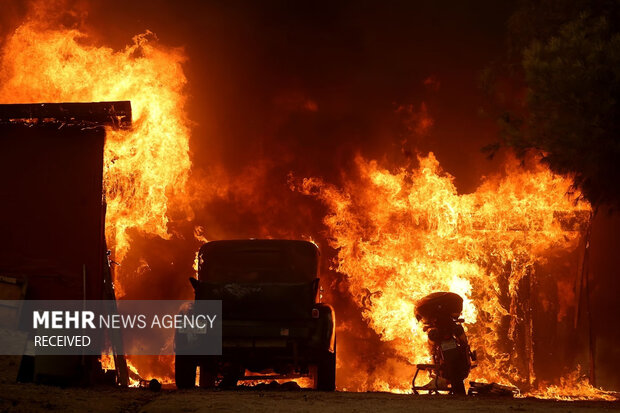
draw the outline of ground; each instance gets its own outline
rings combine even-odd
[[[563,402],[527,399],[400,395],[385,393],[374,393],[320,392],[308,390],[286,391],[264,391],[246,390],[240,391],[178,390],[165,390],[154,392],[145,389],[81,388],[65,389],[40,385],[3,383],[0,387],[0,412],[60,411],[64,413],[79,412],[188,412],[210,412],[215,411],[238,412],[274,412],[286,411],[309,412],[351,412],[400,411],[404,410],[426,412],[478,412],[482,411],[505,412],[531,411],[536,412],[568,411],[572,412],[593,411],[620,411],[620,402]]]
[[[0,412],[21,412],[60,411],[64,413],[83,412],[140,412],[149,413],[226,411],[231,412],[279,412],[284,411],[333,413],[338,412],[414,411],[425,412],[479,412],[483,411],[504,412],[528,411],[549,413],[569,411],[573,413],[585,411],[620,411],[620,402],[563,402],[529,399],[477,397],[421,396],[376,393],[322,392],[292,388],[288,391],[260,389],[230,391],[165,389],[158,392],[135,388],[123,389],[105,386],[88,388],[67,388],[30,384],[19,384],[14,382],[20,357],[0,357]]]

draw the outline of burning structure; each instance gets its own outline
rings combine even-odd
[[[216,164],[204,167],[212,158],[204,153],[225,145],[212,136],[201,140],[191,133],[201,129],[191,124],[187,75],[190,64],[183,49],[164,47],[150,31],[135,36],[129,46],[112,48],[75,24],[62,25],[56,9],[38,3],[2,44],[0,103],[132,100],[133,127],[127,130],[107,129],[102,176],[107,207],[105,234],[114,262],[114,285],[117,298],[189,298],[192,292],[186,285],[195,251],[206,239],[248,237],[306,238],[316,241],[329,256],[322,270],[332,282],[322,291],[337,308],[339,341],[337,387],[343,390],[408,392],[415,365],[429,358],[420,325],[415,319],[413,307],[416,300],[435,290],[454,291],[465,298],[464,319],[472,347],[479,351],[480,365],[471,373],[476,379],[514,384],[541,397],[594,397],[601,394],[581,381],[576,365],[586,344],[575,328],[582,277],[582,262],[592,207],[571,190],[571,179],[553,174],[535,159],[525,166],[508,157],[494,172],[478,168],[466,191],[457,184],[458,174],[444,172],[428,134],[440,121],[431,119],[427,103],[397,105],[397,111],[407,130],[385,139],[387,128],[367,128],[378,136],[372,144],[354,146],[364,124],[347,112],[339,94],[314,98],[307,89],[290,86],[262,104],[274,106],[273,122],[262,128],[257,144],[241,156],[232,150],[239,165]],[[173,380],[171,357],[129,357],[135,377]],[[326,129],[339,133],[339,123],[361,123],[341,133],[356,136],[335,149],[321,135]],[[417,80],[430,95],[444,89],[437,77],[425,75]],[[341,121],[313,121],[323,110],[335,112]],[[453,145],[451,166],[458,162],[458,145]],[[561,345],[576,335],[579,346]],[[74,12],[68,20],[79,23],[82,16]],[[289,130],[294,122],[312,127]],[[299,144],[278,144],[288,137]],[[238,123],[238,112],[226,122]],[[324,158],[334,157],[328,168]]]
[[[7,219],[3,220],[2,231],[4,235],[0,258],[2,276],[24,285],[24,296],[18,298],[33,300],[78,300],[113,299],[104,234],[105,206],[102,202],[103,176],[103,160],[105,125],[110,125],[114,130],[128,127],[131,123],[131,107],[129,102],[100,102],[94,103],[34,104],[0,105],[1,158],[4,198],[3,210]],[[93,382],[97,372],[96,359],[66,356],[59,359],[36,356],[32,367],[34,372],[24,373],[38,381]]]
[[[534,327],[539,322],[532,314],[537,311],[552,311],[558,318],[552,322],[560,323],[568,314],[570,303],[535,298],[540,285],[535,270],[556,254],[568,254],[578,248],[582,232],[590,217],[589,204],[576,202],[566,196],[571,183],[539,166],[529,171],[509,165],[505,177],[490,178],[472,194],[458,195],[450,176],[442,172],[435,156],[419,158],[419,167],[411,171],[403,168],[394,173],[380,167],[377,162],[357,159],[359,173],[348,180],[342,189],[315,179],[303,179],[297,189],[325,201],[330,212],[325,219],[334,247],[338,249],[337,270],[349,276],[348,287],[368,323],[396,354],[421,362],[427,357],[422,325],[412,317],[415,301],[436,290],[453,291],[465,297],[464,316],[473,347],[481,351],[479,366],[472,375],[490,381],[514,383],[527,388],[535,382],[534,356]],[[380,379],[369,385],[388,390],[405,389],[406,377],[395,376],[398,367],[391,366],[391,382]],[[547,307],[536,309],[537,302]],[[560,279],[558,285],[568,282]]]

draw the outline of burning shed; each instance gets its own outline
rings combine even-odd
[[[129,101],[116,102],[16,104],[0,105],[0,198],[3,205],[3,216],[0,222],[0,276],[25,286],[22,298],[32,300],[93,300],[114,298],[110,281],[105,238],[105,201],[103,195],[103,174],[105,127],[126,128],[131,125],[131,106]],[[39,381],[52,380],[59,376],[72,382],[77,378],[91,381],[95,360],[81,361],[65,357],[34,361],[34,379]],[[86,368],[74,368],[77,362]]]

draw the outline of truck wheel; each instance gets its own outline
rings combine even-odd
[[[317,390],[326,391],[335,391],[336,367],[336,345],[334,342],[334,353],[327,351],[319,361],[317,368],[316,387]]]
[[[335,353],[328,352],[319,362],[317,369],[317,375],[316,386],[317,390],[326,391],[335,391],[335,380],[336,360]]]
[[[213,367],[213,363],[204,362],[200,362],[200,373],[199,386],[202,388],[213,388],[216,386],[217,372],[217,367]]]
[[[196,368],[197,366],[193,357],[185,355],[175,355],[175,382],[178,389],[186,389],[195,387],[196,373]]]
[[[450,380],[452,394],[457,395],[466,395],[464,383],[462,379],[461,380],[457,379],[452,379],[454,380]]]
[[[238,377],[235,375],[224,375],[219,385],[220,388],[225,389],[234,389],[237,385],[238,381]]]

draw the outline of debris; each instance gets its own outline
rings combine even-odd
[[[285,382],[281,384],[274,380],[269,383],[260,383],[250,388],[257,390],[264,391],[298,391],[302,389],[299,384],[293,381]]]
[[[513,397],[520,394],[519,389],[514,386],[508,385],[504,385],[492,382],[493,383],[487,383],[470,381],[470,387],[468,391],[468,395],[479,395],[508,396]]]

